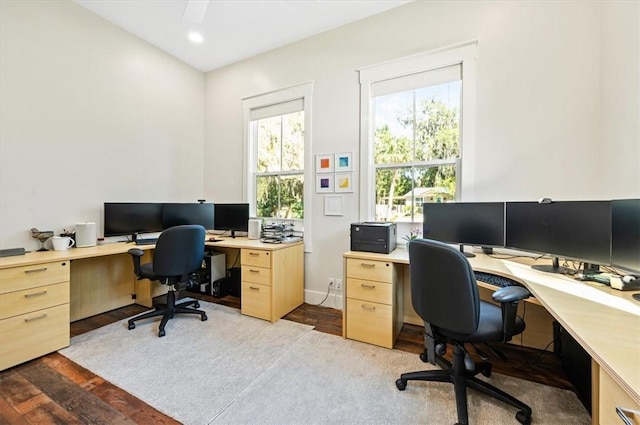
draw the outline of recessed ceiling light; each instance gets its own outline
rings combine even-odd
[[[191,42],[198,44],[202,43],[204,39],[202,35],[198,33],[194,32],[192,32],[188,34],[188,37]]]

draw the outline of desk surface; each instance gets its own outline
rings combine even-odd
[[[547,273],[534,270],[527,264],[522,264],[515,261],[499,259],[482,254],[478,254],[468,260],[474,269],[507,276],[521,281],[541,303],[556,319],[615,380],[622,387],[640,404],[640,302],[632,299],[632,293],[638,291],[619,291],[596,283],[578,281],[566,276]],[[409,264],[408,252],[404,249],[397,249],[389,254],[381,254],[351,251],[344,253],[344,257],[370,260],[389,261],[394,263]]]
[[[138,248],[144,250],[154,249],[156,245],[138,245],[128,242],[117,242],[91,247],[73,248],[63,251],[39,251],[26,253],[25,255],[6,257],[0,258],[0,269],[21,266],[25,266],[54,261],[65,261],[78,259],[89,258],[126,253],[130,248]],[[286,244],[269,244],[261,242],[258,240],[251,240],[245,237],[240,237],[236,238],[225,238],[217,242],[204,241],[206,247],[236,248],[240,249],[244,248],[274,251],[286,248],[295,245],[301,244],[303,242],[298,242]]]

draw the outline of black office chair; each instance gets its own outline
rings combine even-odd
[[[526,324],[516,313],[518,301],[529,297],[528,289],[521,287],[504,287],[495,292],[493,298],[501,307],[480,300],[477,285],[472,268],[464,255],[458,250],[441,242],[418,238],[409,243],[412,306],[425,323],[425,349],[419,357],[424,361],[439,365],[443,370],[422,371],[402,374],[395,384],[399,390],[405,390],[408,380],[447,382],[453,383],[459,424],[468,424],[467,397],[467,388],[477,390],[520,409],[515,416],[521,424],[530,424],[532,411],[530,407],[503,391],[475,376],[479,373],[489,377],[491,373],[491,363],[485,361],[475,364],[465,349],[465,343],[506,342],[524,330]],[[453,345],[453,359],[452,363],[443,358],[448,343]]]
[[[163,231],[160,235],[156,244],[152,262],[141,265],[141,258],[144,253],[141,249],[133,248],[127,251],[133,256],[134,270],[138,279],[156,280],[171,287],[166,295],[166,304],[160,304],[156,306],[154,311],[147,312],[128,320],[128,330],[134,329],[136,321],[158,316],[162,316],[159,328],[158,337],[165,336],[165,327],[168,321],[177,313],[199,314],[202,321],[207,321],[207,316],[204,311],[196,310],[200,307],[197,300],[191,300],[176,304],[176,292],[185,289],[189,286],[194,284],[194,272],[201,267],[204,253],[205,228],[199,225],[182,225],[172,227]],[[195,308],[186,308],[191,305]]]

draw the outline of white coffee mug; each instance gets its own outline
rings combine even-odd
[[[67,250],[69,248],[74,246],[75,245],[75,241],[71,238],[69,237],[55,236],[51,238],[52,240],[54,250],[57,251]]]

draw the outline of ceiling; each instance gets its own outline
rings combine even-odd
[[[408,3],[413,0],[74,0],[80,5],[201,71],[206,72],[279,47]],[[189,32],[196,32],[202,35],[204,40],[200,45],[188,40]]]

